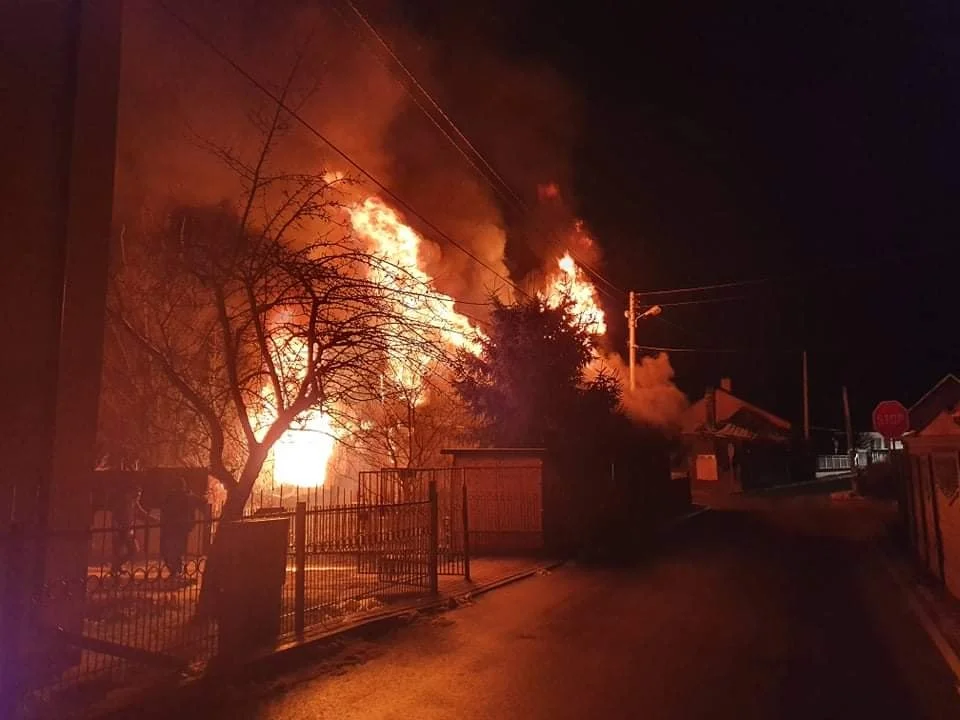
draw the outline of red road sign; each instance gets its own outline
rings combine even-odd
[[[876,406],[872,416],[874,431],[888,438],[899,438],[910,429],[908,411],[899,401],[883,401]]]

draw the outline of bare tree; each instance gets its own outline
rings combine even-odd
[[[251,161],[230,150],[210,147],[242,180],[243,193],[238,204],[173,208],[155,235],[130,244],[114,280],[107,311],[111,324],[139,353],[141,361],[164,384],[159,393],[176,401],[178,413],[152,419],[151,425],[169,423],[186,452],[201,454],[210,474],[227,490],[223,519],[238,519],[271,448],[286,431],[313,412],[350,414],[352,408],[377,399],[387,359],[406,343],[426,343],[428,336],[397,310],[396,290],[371,281],[379,261],[343,229],[340,188],[348,181],[328,173],[273,173],[272,152],[288,121],[280,104],[258,119],[263,141]]]
[[[380,399],[366,406],[356,435],[361,452],[373,464],[393,468],[435,467],[441,461],[440,451],[443,447],[470,442],[473,437],[475,420],[448,382],[442,378],[439,372],[434,372],[433,377],[417,387],[394,383],[384,390]]]

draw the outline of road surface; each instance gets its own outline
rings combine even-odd
[[[877,527],[875,513],[851,502],[838,507],[820,499],[766,500],[708,512],[686,525],[634,566],[602,569],[571,566],[503,588],[443,616],[421,620],[375,640],[350,644],[339,656],[270,684],[230,689],[206,708],[181,709],[176,716],[249,720],[538,720],[642,718],[661,720],[780,718],[803,720],[863,718],[960,718],[960,700],[954,679],[881,563],[871,539]]]

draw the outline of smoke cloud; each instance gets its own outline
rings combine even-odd
[[[287,100],[312,125],[381,182],[390,187],[436,227],[482,261],[487,269],[406,212],[405,219],[434,243],[426,270],[435,277],[440,290],[468,302],[484,302],[492,292],[510,298],[502,277],[509,277],[508,239],[519,222],[511,191],[534,205],[537,185],[546,181],[567,182],[577,127],[576,97],[552,70],[504,58],[493,48],[459,38],[428,41],[407,27],[381,27],[383,35],[511,188],[491,187],[410,99],[395,67],[371,49],[372,36],[333,8],[295,0],[170,0],[169,5],[205,38],[272,92],[279,93],[295,64],[298,70]],[[117,179],[118,219],[122,225],[136,223],[139,213],[159,211],[175,203],[213,203],[242,194],[241,178],[210,152],[212,145],[254,161],[260,138],[256,114],[271,111],[271,101],[235,68],[154,2],[134,0],[125,14]],[[293,122],[270,160],[285,172],[356,171],[320,139]],[[364,184],[363,195],[379,192],[372,183]]]
[[[423,246],[426,268],[440,290],[463,302],[458,309],[470,315],[485,311],[468,303],[484,303],[493,292],[506,300],[512,296],[502,277],[530,283],[555,268],[556,259],[566,250],[593,267],[602,268],[601,248],[578,218],[572,197],[573,159],[583,108],[578,95],[549,67],[509,57],[465,31],[458,37],[425,39],[406,26],[381,27],[384,37],[510,188],[482,176],[412,102],[396,71],[369,47],[355,23],[348,23],[330,6],[298,0],[166,0],[170,6],[221,51],[272,92],[280,94],[294,66],[298,68],[286,100],[305,120],[468,251],[464,253],[401,208],[397,209],[430,243]],[[157,220],[151,216],[174,204],[210,204],[240,197],[243,179],[210,150],[219,147],[254,162],[262,136],[258,126],[273,104],[257,87],[156,3],[145,0],[130,0],[125,11],[116,186],[116,225],[131,228]],[[669,427],[687,402],[671,381],[673,373],[666,355],[642,361],[637,391],[624,396],[624,410],[639,422]],[[269,161],[285,173],[356,172],[346,161],[307,129],[292,121]],[[604,355],[604,362],[626,379],[626,368],[618,355]],[[380,193],[369,181],[357,189],[363,195]]]
[[[615,353],[601,353],[599,358],[588,369],[588,377],[602,369],[615,374],[621,381],[623,388],[621,403],[622,409],[631,419],[640,424],[671,430],[677,430],[683,413],[689,405],[689,401],[681,390],[673,383],[674,371],[666,353],[643,357],[635,368],[636,378],[636,388],[632,391],[628,388],[629,368],[621,356]]]

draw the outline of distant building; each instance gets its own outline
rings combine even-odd
[[[916,402],[909,410],[909,416],[911,430],[918,431],[928,427],[942,412],[955,409],[960,403],[960,380],[953,374],[949,374],[944,377]]]
[[[713,488],[733,491],[782,484],[790,480],[790,455],[791,423],[733,394],[731,379],[723,378],[719,388],[708,388],[703,398],[692,404],[682,418],[681,427],[688,460],[691,483],[698,488]]]
[[[955,596],[960,597],[960,505],[957,501],[960,494],[960,382],[952,373],[941,380],[910,409],[911,430],[902,438],[907,454],[905,461],[908,479],[905,502],[909,538],[921,563]]]

